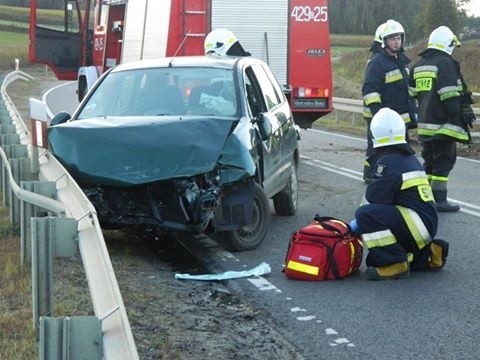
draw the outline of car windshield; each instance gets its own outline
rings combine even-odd
[[[200,67],[154,68],[139,69],[110,73],[95,90],[79,113],[76,119],[116,116],[145,116],[182,115],[235,116],[238,110],[232,70],[227,69]]]

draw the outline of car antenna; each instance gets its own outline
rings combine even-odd
[[[172,63],[175,58],[183,45],[185,42],[187,38],[190,34],[191,33],[191,29],[190,29],[183,39],[181,43],[180,43],[173,56],[172,57],[171,61],[169,62],[168,67],[172,67]]]

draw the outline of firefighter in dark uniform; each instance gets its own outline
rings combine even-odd
[[[469,129],[475,119],[471,106],[473,102],[460,70],[459,63],[450,56],[456,46],[460,46],[458,39],[448,27],[440,26],[430,34],[427,49],[420,53],[421,58],[414,64],[410,77],[410,84],[417,94],[419,106],[419,118],[418,131],[419,139],[422,143],[422,156],[424,160],[424,168],[431,183],[432,190],[437,204],[437,210],[443,212],[454,212],[459,210],[459,206],[451,204],[447,201],[447,186],[450,173],[456,161],[456,142],[469,143],[471,139]]]
[[[377,55],[372,57],[368,63],[365,71],[362,91],[364,106],[363,115],[368,124],[379,109],[383,107],[388,107],[398,112],[404,120],[408,128],[412,128],[416,127],[416,104],[409,91],[409,72],[408,65],[411,61],[404,53],[403,46],[405,39],[405,33],[401,24],[394,20],[389,20],[383,24],[381,36],[382,40],[382,48]],[[364,164],[364,173],[363,178],[367,184],[371,179],[371,168],[374,162],[373,155],[372,138],[368,125],[367,130],[367,141],[366,158]]]
[[[383,49],[382,44],[383,44],[382,35],[385,25],[385,23],[381,23],[377,28],[375,32],[374,39],[372,42],[371,46],[369,49],[370,53],[371,53],[367,62],[367,66],[373,57],[374,57]]]
[[[366,274],[367,279],[376,280],[394,279],[408,277],[410,271],[442,268],[445,263],[449,244],[443,240],[432,240],[437,233],[438,218],[432,193],[426,174],[405,137],[405,120],[396,112],[388,108],[383,108],[376,113],[371,122],[371,130],[376,161],[373,173],[373,181],[367,186],[363,205],[356,210],[355,219],[350,224],[354,232],[361,234],[364,245],[368,251],[366,262],[367,267]]]

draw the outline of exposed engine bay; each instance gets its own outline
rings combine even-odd
[[[237,229],[251,221],[251,205],[253,198],[252,185],[248,182],[238,184],[225,188],[220,187],[212,174],[203,174],[191,178],[158,182],[128,187],[98,186],[90,186],[82,188],[96,209],[103,228],[116,229],[131,226],[145,225],[154,227],[167,233],[174,231],[186,231],[196,233],[204,232],[210,224],[215,224],[215,231]]]

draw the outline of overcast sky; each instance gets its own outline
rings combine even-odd
[[[465,9],[467,10],[467,14],[469,15],[473,15],[479,17],[480,17],[480,0],[471,0],[469,5]]]

